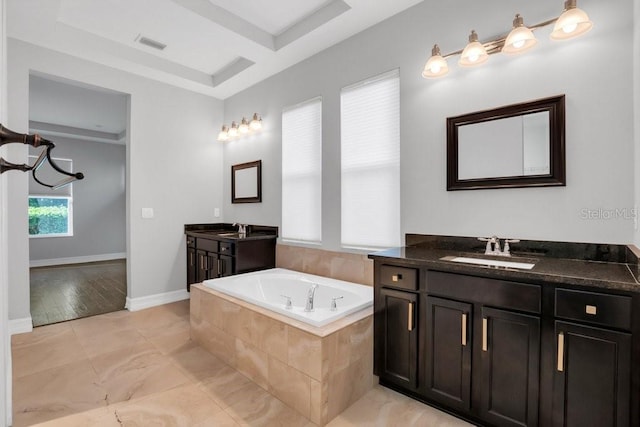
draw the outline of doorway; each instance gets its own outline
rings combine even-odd
[[[127,291],[126,256],[126,187],[125,183],[128,95],[113,91],[34,72],[29,78],[29,132],[39,134],[57,145],[51,153],[57,164],[70,171],[84,173],[84,179],[55,190],[40,185],[29,176],[29,241],[31,317],[35,327],[124,309]],[[44,167],[38,171],[38,178],[45,182],[55,182],[60,176]],[[37,156],[40,150],[30,147],[30,157]]]

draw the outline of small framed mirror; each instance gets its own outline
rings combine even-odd
[[[447,118],[447,191],[461,190],[539,186],[566,186],[565,169],[565,95],[553,97]]]
[[[232,189],[232,203],[260,203],[262,200],[261,175],[261,160],[234,165],[233,164],[231,169],[232,177],[231,181]]]

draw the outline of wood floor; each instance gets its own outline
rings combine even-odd
[[[30,297],[33,326],[38,326],[91,316],[120,310],[124,309],[127,289],[126,282],[126,260],[119,260],[48,267],[30,268]]]

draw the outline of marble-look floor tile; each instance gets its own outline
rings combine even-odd
[[[106,407],[100,408],[60,418],[37,424],[37,427],[122,427],[122,423],[118,421],[114,407],[108,406]]]
[[[188,329],[173,333],[154,337],[147,339],[152,343],[164,354],[168,354],[178,350],[182,348],[187,345],[196,345],[191,340],[190,334],[190,330]]]
[[[31,345],[46,342],[51,342],[60,334],[69,331],[71,328],[70,322],[65,322],[63,323],[58,323],[50,325],[33,328],[32,332],[17,334],[11,336],[11,343],[14,350],[26,345]]]
[[[304,417],[261,388],[255,386],[255,388],[246,389],[243,398],[226,409],[226,412],[230,414],[240,425],[253,427],[268,426],[302,427],[308,425],[309,420]]]
[[[207,351],[193,343],[189,342],[168,355],[173,364],[179,368],[188,378],[195,382],[201,382],[217,376],[222,371],[229,368],[227,364],[217,358]]]
[[[101,383],[108,392],[108,403],[126,401],[173,388],[189,381],[185,374],[172,364],[169,358],[163,355],[149,342],[132,347],[123,349],[97,356],[91,359],[91,363],[98,374]]]
[[[107,392],[99,383],[97,375],[89,362],[85,360],[75,362],[18,378],[14,378],[13,385],[13,397],[14,427],[25,426],[105,406],[107,405],[106,398]]]
[[[93,357],[98,355],[107,353],[124,348],[132,347],[145,342],[145,338],[135,329],[124,329],[120,330],[108,330],[92,335],[84,335],[78,339],[88,357]]]
[[[124,310],[114,312],[85,318],[79,319],[64,323],[71,327],[79,338],[83,338],[95,336],[107,331],[117,331],[132,328],[131,317],[131,312]]]
[[[429,406],[421,403],[388,389],[376,385],[372,390],[331,421],[326,427],[350,427],[354,426],[363,427],[421,427],[425,426],[442,427],[471,427],[472,425]]]
[[[216,376],[203,381],[200,385],[201,389],[206,393],[218,404],[224,409],[240,401],[246,396],[248,392],[262,389],[232,367],[226,366],[219,371]]]
[[[41,337],[35,339],[33,343],[25,343],[14,347],[12,352],[13,366],[13,375],[18,378],[52,368],[65,365],[72,362],[85,359],[86,355],[78,339],[71,328],[55,328],[52,333],[43,333]]]
[[[171,390],[151,395],[131,402],[114,405],[118,420],[126,427],[169,426],[181,427],[218,426],[218,422],[226,420],[226,425],[237,425],[216,403],[194,384],[191,384],[175,388]]]

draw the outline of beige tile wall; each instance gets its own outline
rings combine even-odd
[[[301,247],[282,244],[278,244],[276,248],[276,266],[279,267],[321,276],[373,286],[373,260],[367,259],[367,255],[337,252],[305,247]]]
[[[317,425],[324,425],[365,394],[374,385],[373,368],[373,326],[372,315],[361,316],[353,323],[327,334],[321,333],[317,335],[297,327],[248,308],[221,294],[200,285],[194,285],[191,289],[191,337],[204,348],[236,369]]]

